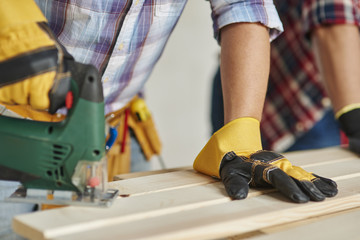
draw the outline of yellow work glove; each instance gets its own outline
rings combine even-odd
[[[269,151],[263,151],[261,146],[259,122],[253,118],[239,118],[227,124],[213,135],[194,161],[194,169],[198,171],[221,179],[229,196],[234,199],[241,199],[246,198],[249,190],[249,185],[253,187],[274,187],[291,200],[299,203],[306,202],[310,200],[316,201],[320,201],[337,194],[337,188],[336,183],[331,180],[307,172],[301,168],[292,165],[286,158],[279,154]]]
[[[58,42],[51,32],[42,13],[35,3],[31,0],[0,0],[0,102],[10,104],[14,104],[29,105],[36,109],[48,110],[53,114],[58,108],[63,106],[70,87],[70,75],[69,65],[73,64],[74,60]]]

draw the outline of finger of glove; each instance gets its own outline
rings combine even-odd
[[[305,194],[303,192],[291,177],[290,177],[284,172],[280,169],[275,169],[269,172],[269,179],[273,186],[278,190],[284,195],[293,201],[297,203],[304,203],[309,201],[309,197]]]
[[[234,161],[225,162],[222,167],[220,173],[221,179],[225,187],[227,194],[233,199],[243,199],[247,197],[249,190],[249,185],[248,183],[250,180],[251,163],[246,163],[239,160],[239,162],[234,162],[237,160],[232,160]]]
[[[234,173],[232,174],[227,176],[226,178],[227,179],[223,181],[227,194],[233,199],[245,199],[247,196],[249,191],[249,187],[248,183],[245,178],[238,174]]]
[[[312,174],[318,178],[313,181],[313,182],[316,187],[327,197],[331,197],[335,196],[338,192],[337,185],[333,180],[319,176],[315,174]]]
[[[310,197],[310,200],[315,201],[323,201],[325,198],[325,196],[312,182],[303,180],[301,181],[294,178],[293,178],[294,180],[297,184],[303,191],[306,194]]]
[[[354,152],[360,154],[360,139],[349,137],[349,149]]]
[[[27,88],[23,86],[24,85],[20,82],[14,84],[5,86],[0,88],[0,102],[7,104],[20,104],[24,105],[28,104],[28,95]]]
[[[31,83],[29,87],[30,102],[29,102],[32,107],[36,109],[43,110],[49,108],[50,102],[48,95],[51,88],[52,87],[56,72],[55,74],[54,70],[53,72],[49,72],[39,75],[28,80],[26,81],[31,81]]]

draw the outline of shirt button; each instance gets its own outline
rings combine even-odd
[[[303,132],[304,131],[304,127],[302,123],[297,123],[296,126],[296,130],[300,132]]]
[[[329,107],[331,105],[331,101],[328,97],[324,97],[321,101],[322,105],[325,107]]]
[[[122,43],[120,43],[118,47],[118,50],[122,50],[124,48],[124,44]]]
[[[105,83],[109,81],[109,79],[110,78],[106,77],[103,82]]]

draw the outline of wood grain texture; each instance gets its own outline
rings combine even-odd
[[[295,240],[306,239],[310,240],[312,239],[317,240],[321,239],[332,240],[346,239],[359,240],[360,238],[359,219],[360,221],[360,207],[349,211],[339,213],[334,216],[326,216],[320,219],[315,220],[317,221],[304,222],[294,227],[283,228],[279,231],[267,233],[261,236],[257,236],[250,239],[254,240],[269,240],[290,239]]]
[[[121,193],[130,196],[117,199],[112,207],[105,209],[78,207],[68,207],[17,216],[13,222],[14,230],[21,235],[31,239],[199,239],[212,239],[247,233],[283,224],[360,207],[360,160],[358,156],[346,150],[338,148],[331,148],[313,151],[296,152],[286,155],[293,163],[315,173],[336,180],[339,186],[339,194],[322,202],[311,202],[304,204],[296,204],[290,202],[272,189],[258,190],[252,188],[247,199],[238,201],[232,201],[227,197],[222,183],[214,179],[187,169],[112,182],[111,186],[119,189]]]
[[[188,166],[184,167],[175,168],[156,170],[152,171],[136,172],[123,174],[115,175],[114,177],[114,181],[129,179],[134,178],[146,176],[158,174],[184,170],[191,170],[192,168],[192,166]]]
[[[302,239],[312,239],[316,240],[323,239],[329,240],[334,239],[342,239],[346,238],[355,240],[360,239],[360,232],[358,220],[360,212],[360,207],[347,210],[328,214],[290,222],[279,225],[264,228],[238,235],[226,237],[226,240],[241,240],[245,239],[258,240],[270,240],[289,239],[293,240]]]
[[[132,179],[128,179],[119,181],[110,182],[108,187],[111,188],[118,189],[120,195],[128,195],[132,196],[139,195],[162,191],[166,191],[170,189],[183,188],[211,183],[216,181],[218,181],[214,179],[202,174],[198,173],[191,169],[187,170],[183,170],[174,172],[157,174],[158,175],[151,175]]]

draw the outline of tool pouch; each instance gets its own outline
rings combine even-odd
[[[107,153],[108,169],[108,181],[113,181],[113,177],[116,175],[130,172],[130,168],[131,144],[130,136],[128,131],[125,132],[124,125],[125,117],[124,110],[113,113],[114,115],[111,122],[116,126],[117,126],[118,136],[113,145]],[[125,144],[124,150],[122,153],[121,151],[123,144]],[[123,138],[124,133],[127,135]],[[124,139],[126,141],[123,143]]]
[[[151,116],[147,119],[143,121],[139,121],[136,119],[131,115],[129,118],[129,126],[133,131],[138,141],[147,160],[149,161],[153,155],[159,155],[161,151],[161,147],[162,147],[153,119]]]
[[[116,175],[130,172],[131,148],[131,140],[129,131],[123,126],[126,125],[133,132],[142,150],[145,157],[148,161],[152,158],[152,156],[160,154],[162,146],[152,117],[149,114],[146,119],[139,120],[134,112],[130,111],[131,113],[127,115],[126,113],[126,109],[130,110],[132,105],[139,99],[136,96],[130,103],[120,110],[114,112],[107,115],[108,123],[111,126],[117,126],[118,136],[114,144],[107,154],[108,162],[108,176],[109,181],[112,181],[114,176]],[[122,152],[122,146],[125,145]],[[127,135],[123,137],[125,133]]]

